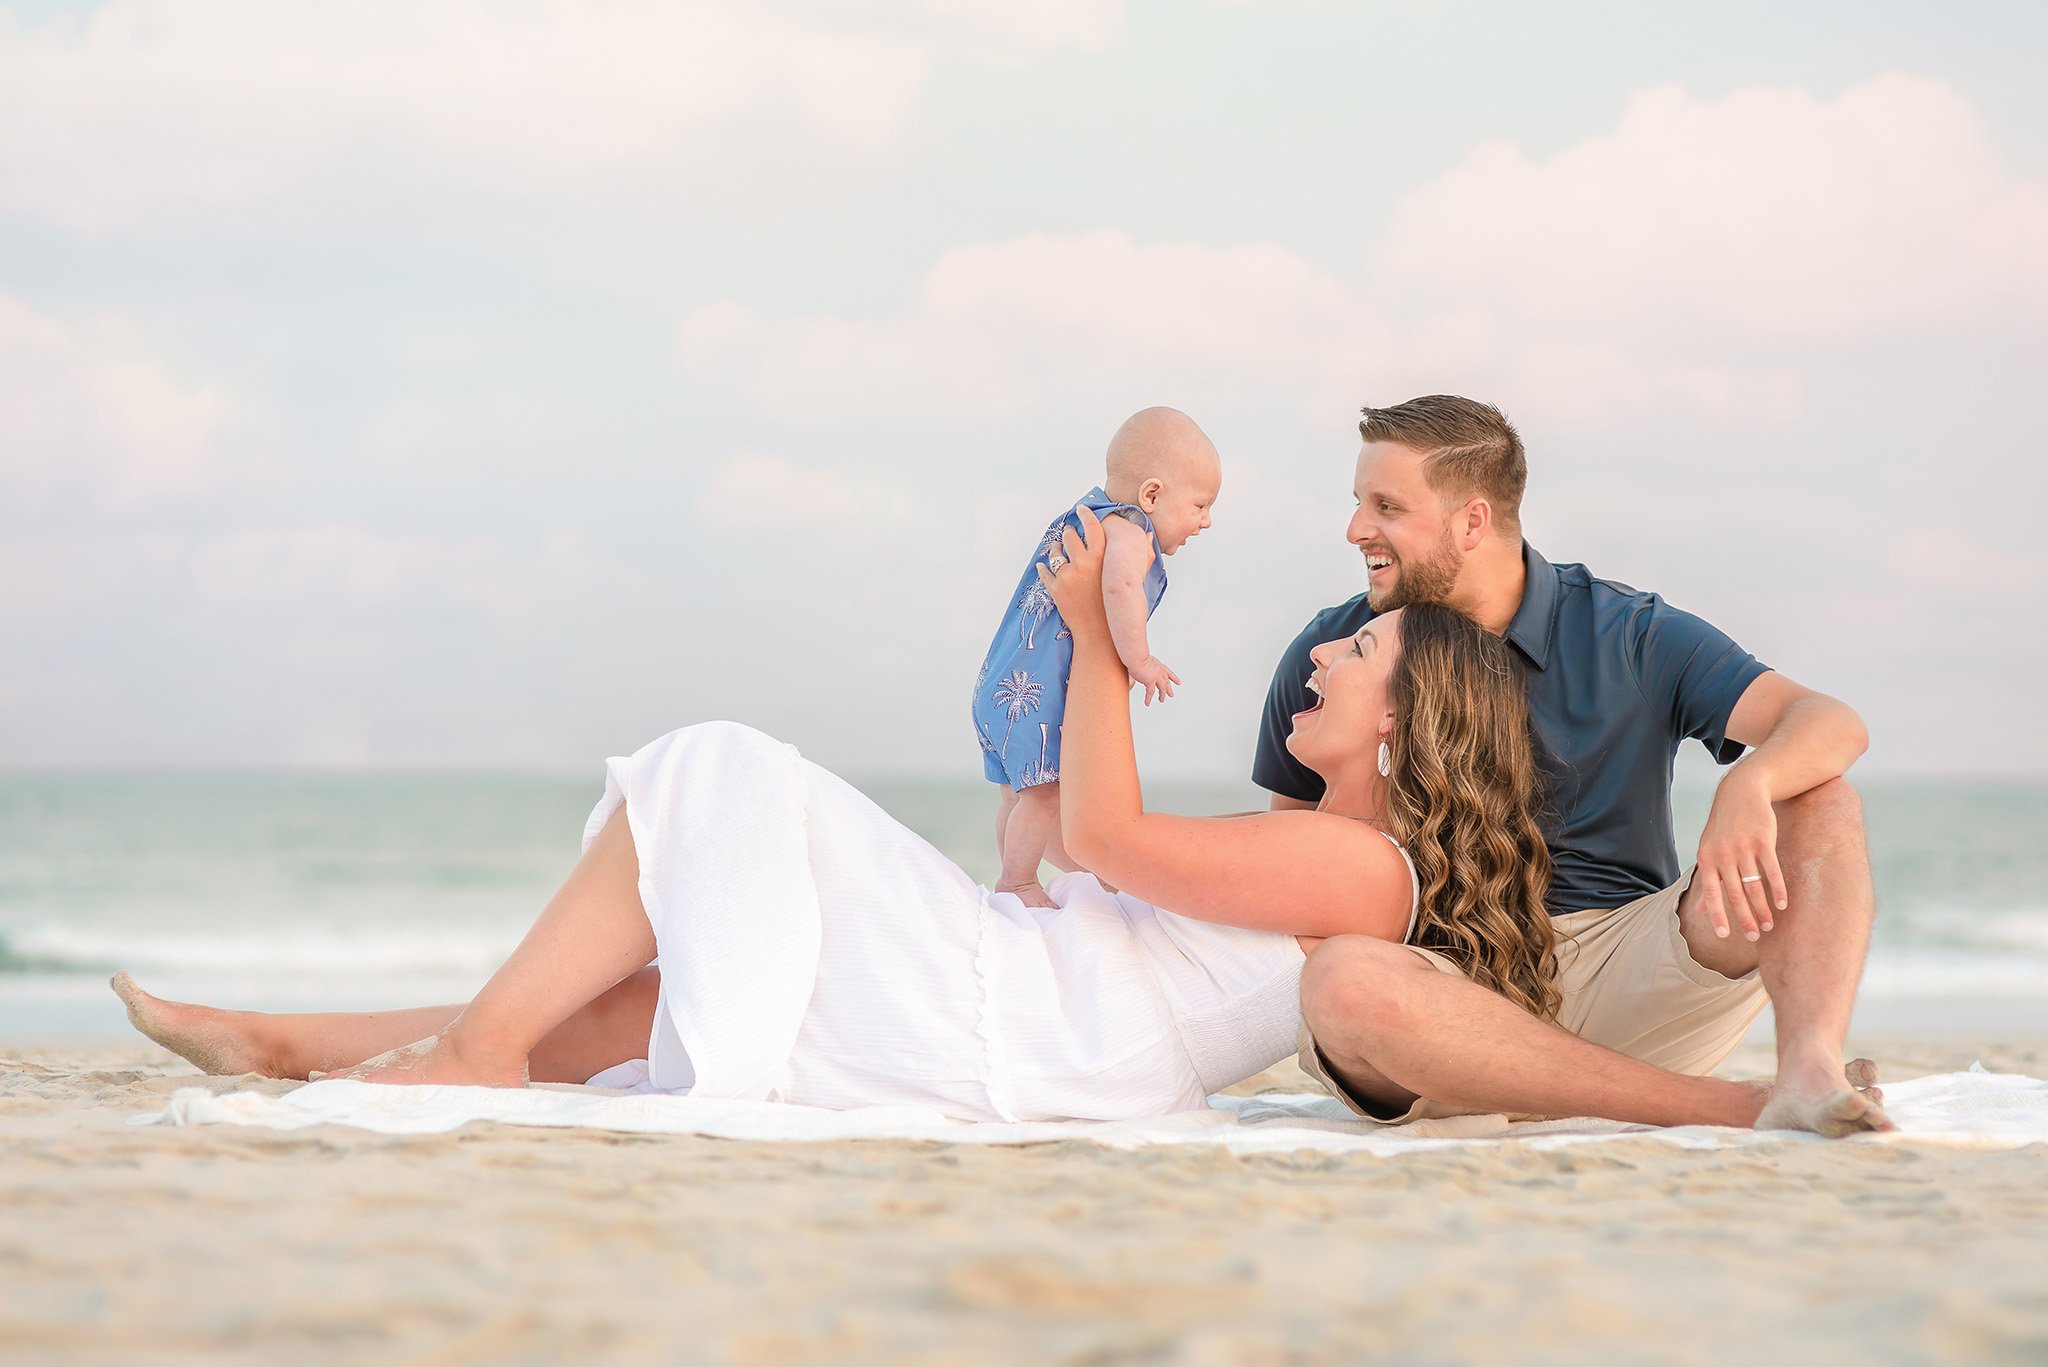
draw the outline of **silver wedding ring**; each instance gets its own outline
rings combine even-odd
[[[1068,561],[1064,555],[1054,554],[1048,557],[1048,567],[1055,575]]]
[[[1741,876],[1739,881],[1744,884],[1757,883],[1763,881],[1761,874],[1752,874],[1750,875]]]

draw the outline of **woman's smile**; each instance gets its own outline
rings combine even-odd
[[[1325,700],[1319,670],[1311,674],[1306,684],[1307,690],[1314,695],[1315,700],[1312,705],[1293,714],[1298,718],[1309,715],[1321,710]]]

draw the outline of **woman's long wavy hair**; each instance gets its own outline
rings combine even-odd
[[[1415,862],[1420,888],[1420,915],[1413,943],[1445,954],[1479,982],[1543,1019],[1554,1019],[1561,1001],[1556,980],[1555,934],[1544,901],[1553,867],[1538,819],[1545,799],[1544,781],[1537,763],[1523,665],[1509,644],[1451,608],[1427,603],[1408,605],[1402,612],[1398,655],[1389,682],[1394,717],[1386,802],[1389,826]]]

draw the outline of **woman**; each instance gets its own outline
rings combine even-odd
[[[374,1082],[521,1085],[534,1078],[838,1107],[912,1103],[968,1119],[1122,1118],[1180,1111],[1292,1054],[1299,1034],[1298,980],[1305,952],[1325,936],[1353,933],[1432,946],[1539,1016],[1554,1011],[1551,935],[1541,900],[1550,864],[1532,813],[1537,782],[1519,666],[1504,644],[1449,609],[1413,606],[1313,652],[1318,705],[1296,717],[1289,748],[1329,785],[1319,810],[1191,819],[1143,809],[1132,745],[1127,684],[1102,612],[1100,525],[1085,510],[1048,585],[1075,641],[1064,737],[1065,846],[1120,893],[1084,873],[1054,881],[1060,908],[1040,910],[986,890],[844,783],[761,734],[727,722],[684,729],[608,766],[606,794],[589,821],[584,856],[513,955],[466,1007],[274,1017],[166,1003],[114,979],[138,1029],[208,1070],[309,1078],[333,1069]]]

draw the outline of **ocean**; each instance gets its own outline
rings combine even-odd
[[[583,822],[602,787],[598,778],[456,774],[163,773],[125,774],[0,774],[0,1041],[121,1039],[128,1027],[104,980],[122,966],[160,995],[265,1010],[368,1008],[465,1000],[512,946],[576,857]],[[1862,784],[1881,908],[1864,995],[1990,1002],[2005,1019],[2048,1015],[2048,784],[1875,780]],[[855,782],[982,882],[995,874],[990,790],[982,783],[870,777]],[[1168,811],[1234,811],[1264,805],[1250,784],[1149,783],[1148,801]],[[1697,835],[1710,793],[1681,788],[1676,822],[1682,854]]]

